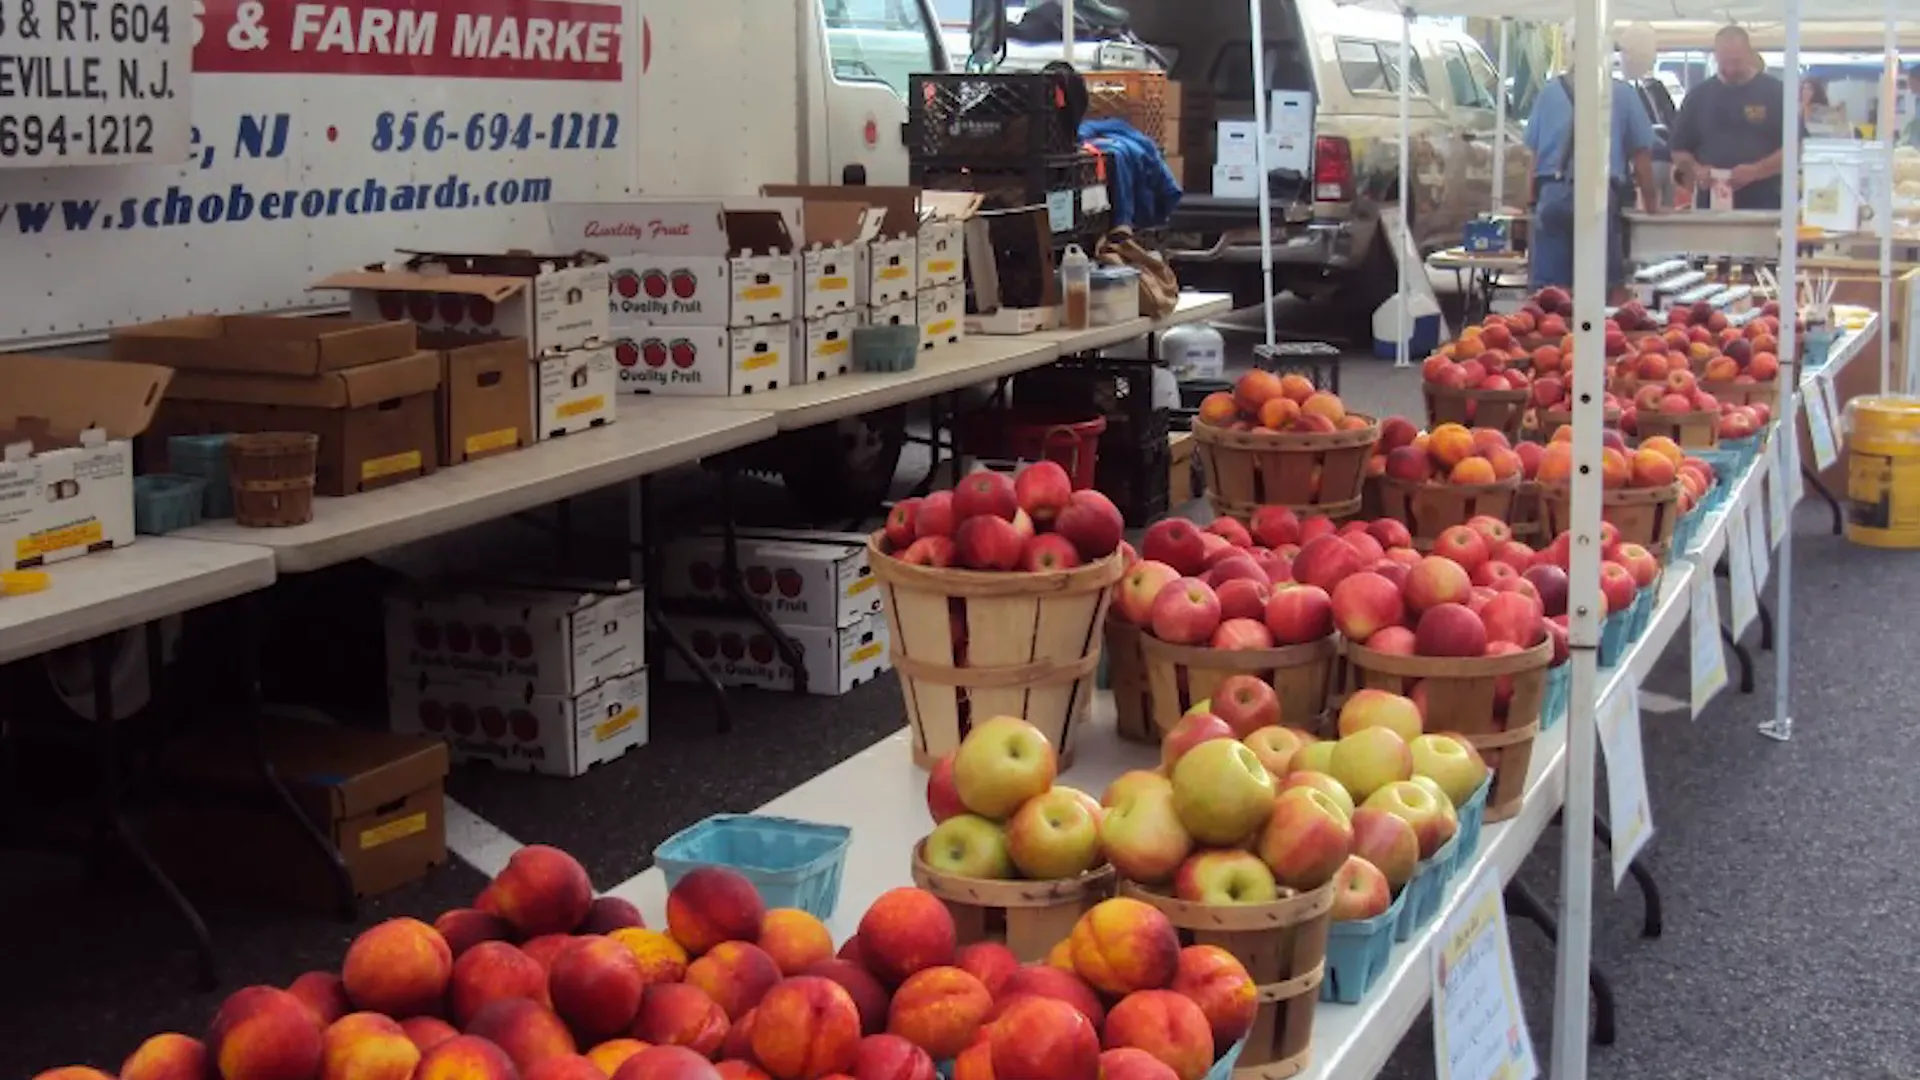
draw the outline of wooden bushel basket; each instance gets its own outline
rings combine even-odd
[[[1540,504],[1540,486],[1536,481],[1522,480],[1516,492],[1508,520],[1508,525],[1515,539],[1540,547],[1536,541],[1543,541],[1552,537],[1541,537],[1543,526]]]
[[[1259,990],[1255,1021],[1233,1074],[1234,1080],[1280,1080],[1303,1071],[1311,1061],[1312,1024],[1324,971],[1325,952],[1331,924],[1334,883],[1302,894],[1283,889],[1284,898],[1266,904],[1218,905],[1185,902],[1128,881],[1121,881],[1120,894],[1151,904],[1169,917],[1184,945],[1207,944],[1225,949],[1245,966]]]
[[[1669,544],[1680,516],[1679,503],[1680,488],[1677,483],[1664,488],[1627,488],[1602,491],[1602,520],[1615,525],[1622,542],[1638,544],[1658,553],[1664,552]],[[1540,485],[1541,516],[1549,537],[1557,536],[1570,527],[1570,489],[1564,486]]]
[[[1718,445],[1720,415],[1717,410],[1710,410],[1675,414],[1640,410],[1635,415],[1635,435],[1640,439],[1663,435],[1671,439],[1684,449],[1712,449]]]
[[[1197,421],[1192,428],[1196,449],[1206,471],[1208,498],[1216,513],[1248,521],[1261,505],[1285,505],[1300,514],[1318,513],[1331,517],[1348,517],[1360,509],[1362,483],[1381,428],[1377,419],[1370,418],[1367,428],[1321,433],[1235,431]]]
[[[1425,400],[1429,429],[1444,423],[1455,423],[1469,428],[1478,427],[1498,429],[1511,441],[1518,441],[1531,396],[1531,390],[1482,390],[1446,387],[1423,382],[1422,387]]]
[[[1117,732],[1121,738],[1133,742],[1157,746],[1161,737],[1152,720],[1146,665],[1140,642],[1145,635],[1141,628],[1110,614],[1105,623],[1105,644],[1109,686],[1114,702]]]
[[[1710,381],[1701,380],[1700,387],[1723,404],[1745,405],[1762,404],[1774,410],[1778,409],[1779,395],[1779,380],[1775,379],[1762,382]]]
[[[924,839],[913,848],[912,875],[915,885],[937,896],[952,913],[961,947],[983,941],[1003,941],[1022,963],[1041,963],[1056,944],[1067,939],[1079,918],[1090,908],[1113,895],[1116,875],[1111,865],[1102,865],[1076,878],[1045,881],[1019,880],[991,880],[963,877],[938,871],[924,861]]]
[[[1487,485],[1459,485],[1441,482],[1415,482],[1384,476],[1379,478],[1381,497],[1381,516],[1399,521],[1406,526],[1420,549],[1427,550],[1440,533],[1453,526],[1462,525],[1475,516],[1486,515],[1510,521],[1520,484],[1518,476]]]
[[[1552,655],[1552,642],[1546,640],[1525,652],[1495,657],[1441,658],[1382,653],[1349,642],[1346,655],[1352,685],[1407,695],[1416,683],[1423,689],[1426,716],[1445,718],[1434,728],[1464,734],[1495,770],[1485,812],[1485,821],[1502,821],[1517,813],[1525,795],[1534,739],[1538,733]],[[1498,710],[1498,696],[1503,680],[1512,687],[1503,718]]]
[[[957,747],[974,722],[1002,715],[1025,718],[1051,740],[1064,767],[1071,759],[1074,732],[1090,710],[1113,585],[1125,572],[1120,553],[1062,572],[988,572],[910,565],[884,552],[880,532],[869,540],[870,564],[884,592],[894,666],[897,670],[913,735],[915,762],[926,768]]]
[[[1318,733],[1335,685],[1335,669],[1338,650],[1337,634],[1318,641],[1258,650],[1229,650],[1170,644],[1147,634],[1140,634],[1140,646],[1145,662],[1152,718],[1157,738],[1170,730],[1193,704],[1213,696],[1222,682],[1234,675],[1253,674],[1274,687],[1280,702],[1282,724]]]

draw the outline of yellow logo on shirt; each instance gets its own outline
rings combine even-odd
[[[1750,123],[1758,124],[1766,122],[1767,110],[1765,105],[1755,104],[1744,105],[1744,118]]]

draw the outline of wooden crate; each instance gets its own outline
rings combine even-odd
[[[1075,924],[1088,909],[1113,895],[1116,874],[1107,864],[1074,878],[1048,881],[976,879],[947,874],[932,867],[924,859],[924,840],[915,846],[912,858],[913,883],[940,898],[954,918],[959,946],[985,941],[1002,941],[1023,964],[1044,963],[1051,948],[1068,938]]]

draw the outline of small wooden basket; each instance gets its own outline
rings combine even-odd
[[[1418,482],[1383,476],[1379,478],[1381,494],[1381,516],[1399,521],[1406,526],[1420,549],[1427,550],[1440,533],[1453,526],[1462,525],[1475,516],[1484,515],[1510,520],[1520,484],[1518,476],[1487,485],[1460,485],[1434,481]]]
[[[1423,689],[1426,716],[1438,718],[1433,728],[1463,734],[1487,760],[1495,774],[1483,820],[1503,821],[1518,812],[1526,791],[1533,741],[1539,731],[1553,643],[1544,641],[1530,650],[1504,656],[1461,658],[1420,657],[1378,652],[1350,642],[1346,649],[1348,669],[1354,686],[1410,695],[1416,683]],[[1510,687],[1504,713],[1498,708],[1501,691]]]
[[[1512,441],[1519,439],[1531,396],[1531,390],[1483,390],[1445,387],[1423,382],[1429,430],[1443,423],[1455,423],[1469,428],[1478,427],[1499,429]]]
[[[1716,409],[1676,414],[1643,410],[1638,410],[1635,417],[1635,435],[1639,438],[1665,435],[1684,449],[1712,449],[1718,445],[1720,414]]]
[[[1602,491],[1602,520],[1615,525],[1622,542],[1639,544],[1658,554],[1667,550],[1680,516],[1679,504],[1680,486],[1676,483],[1663,488],[1627,488]],[[1542,519],[1550,538],[1570,528],[1570,487],[1555,485],[1541,485],[1540,501]]]
[[[1258,988],[1259,1005],[1244,1050],[1232,1074],[1235,1080],[1280,1080],[1303,1071],[1310,1064],[1313,1018],[1325,972],[1325,954],[1332,921],[1334,883],[1301,894],[1285,890],[1282,899],[1266,904],[1218,905],[1185,902],[1129,881],[1120,882],[1120,894],[1154,905],[1171,920],[1184,945],[1209,944],[1225,949],[1245,966]]]
[[[1063,768],[1071,760],[1074,733],[1091,708],[1112,587],[1125,570],[1120,553],[1062,572],[988,572],[910,565],[886,553],[881,532],[869,540],[869,563],[884,592],[892,652],[914,737],[914,760],[925,768],[956,748],[974,723],[998,716],[1022,717],[1039,729],[1054,744]]]
[[[1540,486],[1537,481],[1522,480],[1516,492],[1508,520],[1508,525],[1515,539],[1532,544],[1541,537],[1543,526],[1540,502]]]
[[[319,436],[294,431],[234,435],[225,442],[236,523],[251,527],[288,527],[307,523],[312,519]]]
[[[1334,689],[1338,642],[1336,634],[1315,642],[1255,650],[1229,650],[1171,644],[1144,633],[1138,638],[1145,662],[1152,720],[1158,738],[1170,730],[1193,704],[1212,697],[1222,682],[1233,675],[1252,674],[1274,686],[1280,702],[1282,725],[1318,732]]]
[[[1140,628],[1110,613],[1105,624],[1105,649],[1109,686],[1114,701],[1117,735],[1128,741],[1157,746],[1162,736],[1153,723],[1146,663],[1140,642],[1147,636]]]
[[[1546,443],[1550,441],[1554,433],[1563,426],[1572,426],[1574,416],[1570,410],[1547,410],[1543,409],[1536,412],[1538,442]],[[1603,427],[1617,429],[1622,415],[1622,409],[1617,407],[1603,409]]]
[[[1074,878],[1048,881],[976,879],[940,872],[925,862],[924,839],[914,847],[911,872],[915,885],[939,897],[953,915],[959,946],[985,941],[1003,941],[1022,963],[1043,963],[1052,947],[1069,937],[1075,924],[1086,911],[1114,894],[1116,873],[1108,864]]]
[[[1712,395],[1723,404],[1747,405],[1762,404],[1777,411],[1779,399],[1779,379],[1764,381],[1747,382],[1725,381],[1701,382],[1701,389]]]
[[[1216,513],[1248,521],[1262,505],[1287,506],[1302,515],[1350,516],[1359,510],[1367,463],[1379,438],[1380,424],[1371,417],[1366,428],[1319,433],[1233,431],[1213,424],[1195,423],[1192,428],[1196,449],[1206,471],[1208,497]]]

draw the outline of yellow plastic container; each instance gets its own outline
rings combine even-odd
[[[1847,539],[1863,546],[1893,549],[1920,549],[1920,398],[1908,396],[1857,397],[1846,406],[1846,425],[1849,437]]]

